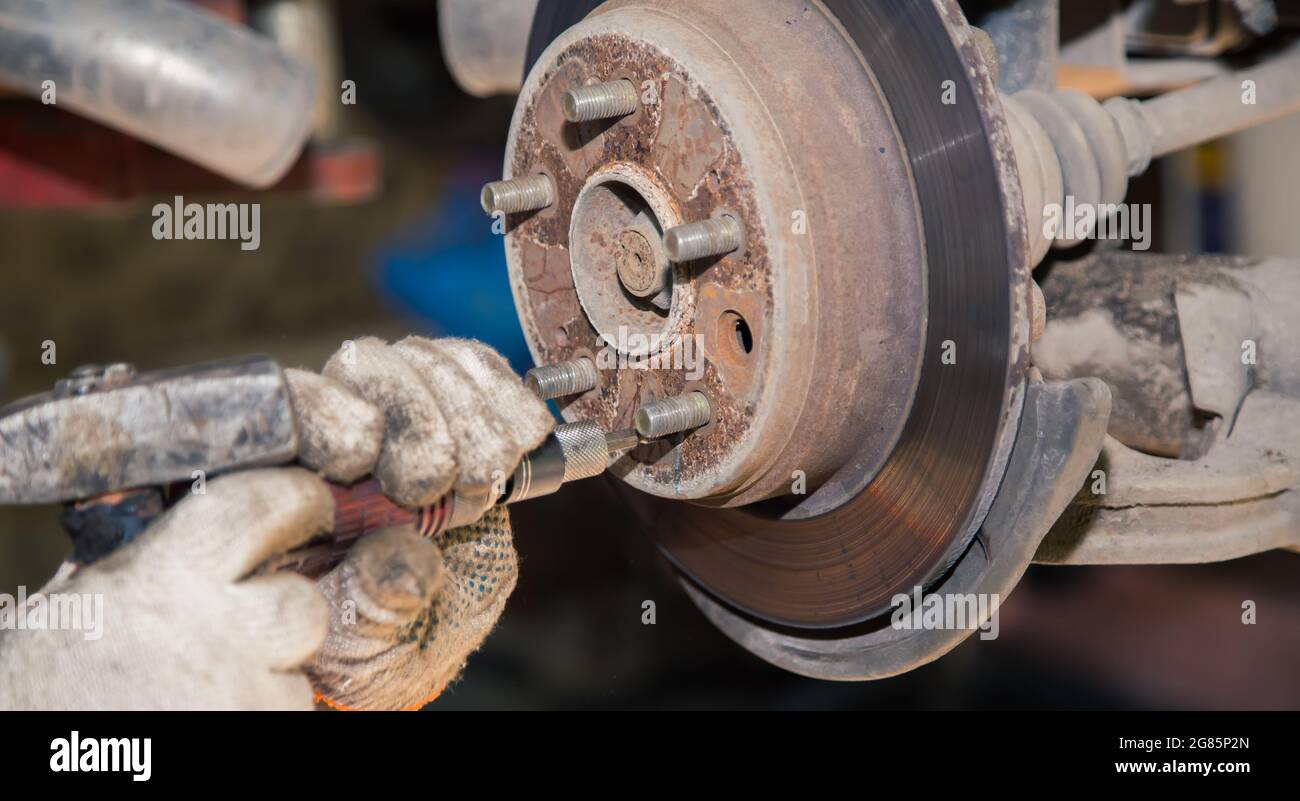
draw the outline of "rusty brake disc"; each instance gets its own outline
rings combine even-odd
[[[826,16],[853,49],[887,108],[911,180],[910,190],[923,236],[919,285],[924,287],[923,308],[914,311],[924,330],[893,334],[914,340],[919,360],[909,399],[899,415],[899,431],[887,443],[869,442],[849,451],[809,495],[776,497],[732,508],[696,498],[693,503],[627,491],[629,502],[656,537],[665,555],[690,581],[720,603],[763,624],[800,629],[848,630],[887,611],[892,596],[939,580],[968,547],[997,490],[1018,421],[1027,330],[1024,240],[1016,210],[1021,207],[1004,124],[997,109],[992,79],[982,70],[959,9],[950,0],[825,0],[797,5]],[[543,54],[542,49],[582,17],[592,4],[541,3],[530,41],[530,66]],[[825,266],[851,279],[858,267],[853,259]],[[849,422],[865,431],[873,426],[870,414],[858,420],[855,409]],[[941,100],[949,81],[955,102]],[[792,70],[799,68],[797,55],[785,54]],[[763,15],[754,15],[747,25],[764,25]]]

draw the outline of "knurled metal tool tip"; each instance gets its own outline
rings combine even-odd
[[[634,112],[639,104],[639,98],[635,85],[629,80],[621,79],[613,81],[574,88],[567,91],[562,95],[561,103],[564,116],[571,122],[581,122],[614,118],[625,116]]]
[[[674,227],[665,232],[663,239],[664,248],[668,258],[674,262],[682,262],[722,255],[738,249],[744,244],[745,237],[744,228],[736,218],[728,215]]]
[[[514,214],[541,209],[551,205],[555,198],[554,186],[550,178],[542,173],[524,177],[492,182],[485,185],[481,192],[481,205],[487,215],[499,212]]]
[[[710,422],[712,415],[711,405],[706,395],[702,392],[694,391],[654,402],[638,408],[634,415],[634,427],[639,436],[646,439],[653,439],[700,427]]]
[[[599,475],[605,471],[611,455],[608,446],[607,434],[599,425],[591,421],[577,421],[556,426],[554,436],[561,449],[563,465],[563,483]]]
[[[584,357],[579,358],[535,367],[527,372],[524,379],[525,385],[541,399],[545,400],[584,393],[596,387],[600,375],[591,359]]]

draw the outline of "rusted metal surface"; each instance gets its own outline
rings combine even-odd
[[[542,171],[555,178],[559,197],[553,208],[512,218],[507,248],[519,312],[536,359],[543,363],[600,351],[615,319],[604,320],[584,283],[585,270],[608,273],[589,281],[625,310],[630,330],[661,333],[670,356],[703,350],[703,369],[604,369],[601,389],[566,406],[566,417],[595,419],[610,427],[627,426],[634,405],[691,389],[703,390],[714,401],[714,422],[679,442],[642,445],[614,469],[634,486],[657,495],[734,506],[789,492],[796,470],[816,487],[854,456],[864,478],[879,465],[901,429],[918,370],[924,297],[919,224],[909,197],[907,168],[887,113],[851,47],[824,45],[835,34],[829,20],[793,2],[764,6],[764,24],[733,30],[741,4],[615,2],[552,44],[525,83],[512,131],[506,175]],[[566,215],[579,195],[589,196],[593,179],[618,171],[644,179],[659,230],[728,213],[743,223],[748,237],[743,248],[722,257],[675,266],[668,312],[628,302],[614,274],[621,254],[618,230],[596,229],[592,241],[572,242],[574,230],[592,234],[594,226]],[[642,91],[642,105],[617,121],[571,124],[562,117],[560,99],[567,87],[628,78]],[[784,72],[791,66],[772,55],[801,52],[802,75],[820,77],[796,87]],[[860,268],[853,274],[836,268],[836,261]]]
[[[675,307],[670,293],[660,306],[647,297],[657,280],[664,286],[686,285],[690,272],[669,265],[662,243],[663,228],[679,217],[675,202],[660,187],[650,172],[639,166],[618,161],[593,173],[575,201],[570,219],[569,251],[572,276],[582,309],[598,336],[629,356],[647,357],[657,350],[650,338],[660,336],[669,347],[680,340],[689,325],[688,291],[679,292]],[[640,260],[644,262],[642,281],[628,275],[629,263],[637,261],[636,252],[629,252],[628,243],[643,242]],[[631,341],[630,335],[646,339]]]
[[[616,275],[619,223],[629,228],[633,219],[607,219],[620,211],[617,202],[578,221],[585,235],[581,243],[568,242],[573,219],[566,214],[581,191],[585,199],[602,190],[582,187],[599,170],[614,164],[629,182],[634,171],[655,189],[637,195],[661,200],[655,222],[659,232],[685,218],[705,216],[718,206],[743,207],[756,217],[737,150],[732,146],[726,159],[675,159],[663,164],[656,158],[675,151],[654,145],[664,133],[675,139],[682,126],[676,118],[714,117],[707,97],[688,98],[687,92],[669,88],[690,80],[667,56],[623,35],[605,35],[578,43],[562,55],[559,68],[541,88],[534,110],[524,112],[511,174],[541,170],[555,177],[561,198],[555,207],[521,223],[510,234],[528,276],[544,272],[543,281],[526,283],[530,307],[536,312],[533,337],[541,363],[575,356],[574,346],[620,355],[643,365],[652,354],[648,347],[619,347],[619,328],[630,334],[662,336],[663,345],[652,353],[682,356],[682,370],[604,369],[599,393],[570,404],[565,411],[569,419],[590,418],[614,429],[630,425],[633,404],[624,401],[680,394],[684,389],[688,351],[697,283],[688,272],[675,282],[668,315],[645,304],[625,302]],[[719,407],[712,443],[694,439],[677,453],[659,454],[655,448],[636,449],[630,457],[649,483],[670,487],[718,465],[721,443],[740,439],[750,427],[750,413],[735,401],[709,365],[701,378]],[[666,100],[660,107],[644,106],[621,121],[571,124],[562,118],[558,98],[569,86],[625,76],[656,82],[656,92]],[[771,304],[766,254],[760,239],[745,256],[707,265],[708,283],[739,284]],[[711,122],[698,152],[724,154],[720,128]],[[581,290],[567,255],[588,256],[587,290]],[[725,184],[705,180],[710,166],[735,177]],[[615,340],[613,349],[598,337],[602,332]],[[616,183],[631,194],[630,183]]]
[[[1066,382],[1032,383],[1027,390],[1024,420],[1009,463],[1007,481],[989,512],[981,537],[967,548],[950,571],[926,593],[943,599],[987,597],[993,610],[1012,593],[1054,521],[1068,505],[1075,488],[1083,481],[1104,439],[1110,397],[1103,382],[1092,378]],[[971,620],[968,628],[901,629],[891,625],[891,614],[834,635],[765,628],[725,607],[685,580],[683,587],[710,620],[737,643],[774,665],[811,677],[836,680],[880,679],[904,673],[941,657],[970,636],[987,621]]]
[[[700,286],[694,296],[696,331],[711,325],[710,375],[722,376],[748,373],[752,420],[745,438],[723,442],[719,469],[785,495],[761,504],[757,491],[696,498],[696,504],[653,502],[646,513],[665,553],[693,583],[734,611],[781,625],[820,629],[854,626],[880,613],[894,593],[936,581],[962,556],[997,494],[1019,426],[1030,324],[1025,225],[1018,173],[993,80],[955,3],[937,0],[931,8],[830,0],[824,3],[710,4],[611,4],[558,39],[525,84],[541,81],[552,58],[584,34],[654,31],[677,61],[686,61],[691,30],[727,57],[703,61],[701,84],[723,114],[715,122],[742,153],[763,225],[756,227],[742,209],[712,209],[737,216],[750,238],[744,255],[765,245],[772,288],[764,333],[736,339],[738,305],[752,290],[744,285]],[[682,464],[689,449],[726,430],[724,418],[675,442],[658,443],[653,456]],[[516,268],[516,296],[529,336],[532,310],[521,296],[533,274]],[[927,90],[948,78],[956,80],[959,102],[947,107]],[[698,148],[686,145],[671,161],[697,169]],[[757,474],[734,457],[744,449],[762,457]],[[807,211],[807,235],[793,234],[798,210]],[[743,99],[756,97],[761,112],[745,116]],[[627,483],[646,490],[645,477],[629,469]],[[956,360],[940,361],[949,345],[963,349]],[[635,391],[615,395],[620,404],[638,398]],[[740,357],[751,340],[753,366]],[[743,506],[709,511],[701,503]]]
[[[663,275],[664,271],[654,247],[655,238],[630,226],[621,232],[616,239],[617,251],[615,257],[619,279],[625,289],[639,297],[653,296],[663,289],[664,284]]]

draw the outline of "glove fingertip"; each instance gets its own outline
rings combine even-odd
[[[395,453],[391,449],[382,453],[374,473],[385,495],[401,506],[414,508],[432,504],[452,489],[455,475],[456,461],[444,450],[429,449],[433,452],[421,456],[419,463],[414,467],[405,466],[404,452]]]
[[[344,573],[343,590],[355,596],[356,603],[372,617],[386,616],[380,612],[390,613],[405,621],[430,604],[445,582],[445,573],[441,553],[437,547],[408,526],[380,530],[364,538],[352,548],[340,569]]]

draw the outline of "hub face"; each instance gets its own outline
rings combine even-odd
[[[923,251],[905,158],[886,110],[855,52],[817,5],[779,0],[764,3],[667,1],[653,4],[612,1],[555,40],[535,65],[520,94],[507,153],[506,178],[545,172],[556,183],[557,202],[539,212],[509,217],[507,254],[516,303],[533,356],[540,364],[588,355],[601,371],[600,386],[561,405],[566,419],[591,419],[611,429],[629,427],[638,405],[695,389],[709,395],[714,420],[702,429],[635,448],[611,469],[632,486],[655,495],[731,507],[801,491],[785,514],[812,500],[818,511],[864,485],[890,452],[906,418],[919,369],[925,311]],[[673,265],[665,258],[661,238],[668,228],[727,214],[745,227],[745,246],[724,256]],[[642,92],[639,108],[625,117],[582,123],[566,122],[560,99],[569,88],[627,78]]]

